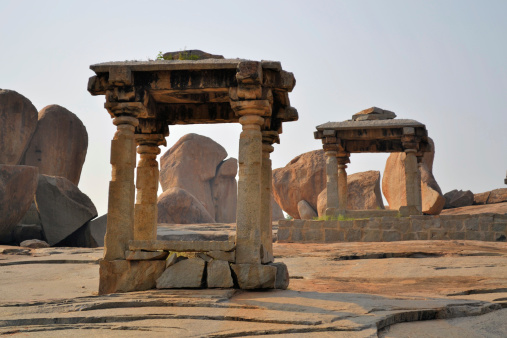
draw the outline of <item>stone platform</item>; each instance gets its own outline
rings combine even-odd
[[[493,241],[506,241],[507,233],[507,215],[484,213],[485,214],[462,215],[419,216],[401,217],[379,217],[366,219],[344,220],[280,220],[277,237],[279,242],[312,242],[316,243],[333,242],[388,242],[406,240],[470,240]]]
[[[100,249],[52,248],[30,250],[17,247],[0,247],[0,334],[46,337],[72,337],[97,336],[142,337],[165,336],[192,337],[241,337],[254,335],[304,337],[395,337],[418,336],[422,331],[431,337],[499,337],[507,335],[507,243],[468,241],[410,241],[384,243],[274,244],[274,254],[288,265],[291,276],[289,289],[254,292],[229,289],[183,290],[158,290],[98,296],[98,262],[102,254]]]

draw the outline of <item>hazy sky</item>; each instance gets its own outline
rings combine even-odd
[[[101,62],[155,58],[158,52],[198,49],[232,58],[281,61],[283,68],[294,73],[298,83],[290,96],[291,104],[299,110],[300,121],[284,124],[280,143],[272,155],[274,168],[282,167],[298,154],[321,148],[321,143],[313,138],[315,126],[324,122],[345,120],[358,111],[374,106],[394,111],[399,117],[415,119],[425,124],[436,145],[434,175],[444,193],[453,189],[469,189],[476,193],[502,187],[507,168],[507,19],[507,1],[447,1],[360,1],[198,1],[14,1],[0,0],[0,88],[14,90],[29,98],[39,111],[48,104],[60,104],[76,114],[86,126],[89,137],[89,147],[79,187],[94,201],[100,214],[106,213],[108,186],[111,174],[109,159],[110,142],[115,129],[103,105],[105,97],[92,97],[86,90],[88,78],[93,75],[89,65]],[[229,155],[237,158],[240,125],[198,125],[170,127],[168,148],[183,135],[192,132],[209,136],[225,147]],[[383,171],[388,154],[352,154],[348,174],[373,169]]]

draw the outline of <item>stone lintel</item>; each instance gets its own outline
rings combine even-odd
[[[229,252],[235,250],[235,241],[166,241],[162,240],[144,241],[139,241],[133,240],[129,242],[129,249],[133,251],[143,250],[146,251],[157,251],[161,250],[165,251],[182,252],[197,252],[220,251]]]
[[[123,67],[110,67],[109,70],[109,74],[108,81],[110,85],[119,86],[130,86],[134,84],[133,78],[132,75],[131,70],[129,67],[125,66]]]
[[[168,257],[168,252],[164,251],[138,251],[126,250],[125,255],[126,260],[164,260]]]

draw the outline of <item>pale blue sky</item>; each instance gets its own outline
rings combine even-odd
[[[297,84],[290,96],[292,105],[299,110],[300,121],[284,125],[284,131],[272,157],[274,168],[283,166],[298,154],[320,148],[321,144],[312,138],[315,126],[328,121],[340,121],[365,108],[376,106],[396,112],[399,118],[412,118],[424,123],[436,144],[434,174],[444,193],[452,189],[469,189],[476,193],[502,187],[507,167],[506,109],[507,105],[507,1],[406,1],[143,1],[0,1],[0,88],[15,90],[29,98],[39,110],[50,104],[62,105],[80,117],[88,131],[90,144],[79,187],[93,199],[100,214],[106,212],[108,182],[110,178],[109,149],[114,129],[108,114],[103,108],[104,97],[92,97],[86,90],[88,78],[93,75],[88,65],[108,61],[155,58],[159,51],[198,49],[232,58],[281,60],[283,68],[296,74]],[[230,156],[237,157],[240,125],[170,127],[169,147],[183,135],[192,132],[210,136],[225,147]],[[348,173],[373,169],[383,171],[387,155],[352,154]]]

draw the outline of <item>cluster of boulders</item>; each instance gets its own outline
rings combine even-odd
[[[234,158],[227,158],[228,154],[222,146],[210,138],[200,135],[191,133],[184,136],[175,143],[160,159],[160,181],[163,192],[158,198],[158,222],[176,224],[209,223],[232,223],[236,222],[237,188],[236,176],[238,171],[238,161]],[[283,214],[280,208],[273,200],[273,220],[283,219]]]
[[[327,205],[326,190],[326,162],[323,150],[316,150],[297,156],[284,167],[273,170],[273,194],[276,201],[287,214],[296,219],[310,219],[323,216]],[[382,197],[380,190],[380,171],[366,171],[348,176],[348,203],[347,208],[351,210],[384,209]]]
[[[444,209],[448,209],[471,206],[472,205],[477,205],[494,204],[507,202],[507,188],[502,188],[489,191],[475,194],[469,190],[464,190],[466,191],[456,189],[448,192],[444,195],[445,199],[445,204]]]
[[[39,112],[27,98],[12,90],[0,90],[0,183],[0,243],[9,244],[18,244],[28,240],[40,240],[33,245],[41,246],[41,239],[50,245],[97,246],[102,245],[105,226],[103,220],[91,222],[97,215],[96,208],[88,197],[77,188],[86,155],[88,143],[88,136],[85,127],[78,117],[63,107],[56,105],[47,106]]]
[[[311,219],[323,216],[327,207],[326,171],[325,167],[326,163],[324,152],[320,149],[297,156],[283,168],[273,170],[273,192],[276,202],[292,217],[298,219]],[[348,191],[347,210],[385,209],[380,188],[380,171],[367,171],[348,175],[347,181]],[[405,180],[404,153],[392,153],[387,160],[382,183],[382,191],[388,203],[390,209],[397,209],[401,206],[406,204],[406,191]],[[445,199],[440,188],[432,174],[435,147],[433,142],[430,138],[431,151],[424,154],[421,168],[422,213],[434,215],[439,214],[444,207]]]

